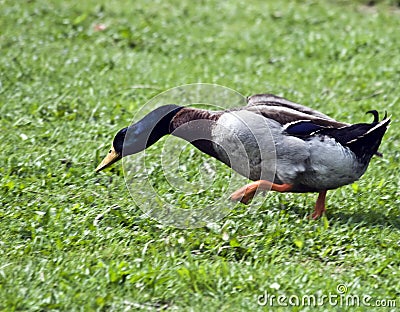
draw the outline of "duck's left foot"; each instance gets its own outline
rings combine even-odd
[[[326,211],[325,204],[327,190],[320,192],[315,206],[315,211],[308,217],[315,220],[321,217]]]
[[[316,220],[323,216],[323,215],[326,211],[326,209],[321,212],[314,211],[311,215],[308,216],[308,218],[312,218],[312,219]]]
[[[292,184],[276,184],[266,180],[259,180],[248,184],[231,194],[230,198],[234,201],[239,201],[247,205],[253,198],[257,192],[273,190],[273,191],[284,192],[290,191],[292,188]]]

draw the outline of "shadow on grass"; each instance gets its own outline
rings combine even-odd
[[[399,216],[389,216],[379,213],[373,211],[369,211],[365,213],[359,212],[354,212],[350,213],[346,212],[338,212],[334,213],[333,217],[339,221],[344,224],[355,223],[362,223],[375,226],[388,227],[392,227],[400,230],[400,220]],[[329,212],[328,215],[329,217]]]
[[[364,224],[373,226],[388,227],[392,227],[400,230],[400,216],[387,215],[373,211],[364,212],[360,211],[351,212],[335,210],[335,207],[327,207],[327,216],[329,221],[344,224]],[[297,205],[293,205],[281,204],[279,208],[285,210],[294,214],[301,218],[311,215],[314,209],[311,205],[309,212],[305,213],[305,208]],[[261,212],[268,210],[266,206]]]

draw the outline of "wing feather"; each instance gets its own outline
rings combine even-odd
[[[284,98],[269,94],[256,94],[247,98],[247,110],[258,112],[267,118],[270,118],[275,120],[283,125],[303,120],[308,120],[319,126],[338,128],[350,125],[347,123],[340,122],[318,111],[300,104],[292,102]]]

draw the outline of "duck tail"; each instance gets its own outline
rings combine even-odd
[[[383,136],[387,130],[389,124],[391,120],[385,114],[385,117],[382,121],[378,122],[375,121],[371,123],[369,129],[360,135],[353,139],[348,141],[345,145],[349,147],[352,151],[362,159],[368,162],[373,155],[375,154],[379,156],[383,155],[377,151],[381,143]]]

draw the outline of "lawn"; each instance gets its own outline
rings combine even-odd
[[[324,310],[355,310],[340,302],[353,296],[365,301],[356,310],[372,310],[365,304],[400,306],[400,194],[399,187],[400,129],[397,115],[400,110],[400,10],[396,1],[172,1],[89,1],[0,0],[0,112],[2,148],[0,174],[0,311],[128,311],[132,310],[203,311],[242,311],[269,310],[271,303],[296,304],[294,311],[313,310],[312,306],[301,300],[308,296],[343,295],[323,305]],[[380,148],[384,158],[374,157],[364,177],[353,184],[328,193],[328,215],[317,222],[309,219],[317,194],[266,194],[265,201],[260,195],[251,206],[239,205],[225,218],[198,228],[179,229],[145,216],[132,199],[124,181],[124,172],[120,163],[98,174],[93,171],[108,150],[114,133],[130,124],[138,109],[159,93],[179,85],[196,82],[213,83],[231,88],[243,94],[273,93],[320,110],[344,122],[370,122],[372,117],[364,112],[373,109],[392,115],[392,122]],[[226,167],[187,148],[180,161],[187,165],[187,177],[197,176],[196,156],[208,160],[218,172],[226,172]],[[187,199],[189,206],[213,206],[213,191],[200,198]],[[221,178],[213,186],[216,197],[225,184]],[[157,168],[157,157],[150,155],[149,162]],[[151,151],[158,153],[164,142],[159,142]],[[275,307],[285,312],[289,307]]]

